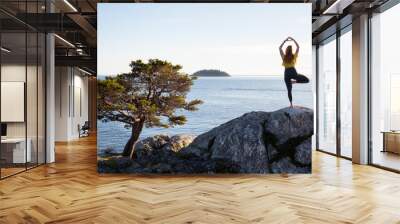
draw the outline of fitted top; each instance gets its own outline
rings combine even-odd
[[[285,62],[283,59],[282,66],[284,66],[286,68],[291,68],[295,67],[295,65],[297,61],[298,54],[294,54],[293,59],[289,62]]]

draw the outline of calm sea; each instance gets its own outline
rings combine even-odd
[[[181,111],[187,118],[187,123],[182,126],[177,126],[169,129],[161,128],[145,128],[141,134],[141,138],[152,136],[158,134],[167,134],[171,135],[185,133],[197,135],[207,131],[225,122],[251,111],[274,111],[289,105],[286,88],[283,77],[262,77],[234,76],[236,77],[207,78],[203,77],[196,80],[188,96],[188,99],[200,99],[205,102],[200,106],[198,111],[193,112]],[[122,123],[112,122],[105,123],[98,121],[98,152],[102,153],[105,148],[112,148],[116,151],[122,151],[124,146],[130,135],[130,130],[124,128]],[[313,107],[313,98],[311,88],[311,84],[296,84],[293,88],[293,101],[295,105],[299,105],[311,108]]]

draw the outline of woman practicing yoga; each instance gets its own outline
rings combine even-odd
[[[310,81],[309,80],[306,76],[298,74],[295,68],[295,66],[297,59],[299,51],[299,46],[296,40],[291,37],[287,37],[282,43],[279,48],[281,57],[282,57],[283,62],[282,64],[285,68],[284,77],[284,81],[285,81],[288,93],[288,97],[290,102],[290,107],[293,107],[292,100],[292,84],[299,83],[307,83]],[[285,54],[282,49],[284,44],[289,41],[293,41],[295,43],[296,47],[296,52],[293,54],[292,46],[290,45],[286,47]]]

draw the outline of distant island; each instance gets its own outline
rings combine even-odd
[[[206,70],[206,69],[204,70],[200,70],[192,74],[192,76],[201,77],[228,77],[231,76],[227,73],[223,71],[210,69]]]

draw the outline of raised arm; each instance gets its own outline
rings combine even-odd
[[[296,46],[296,50],[295,55],[298,55],[299,51],[299,47],[300,48],[298,43],[294,38],[290,37],[291,41],[292,39],[293,41],[294,42]]]
[[[288,41],[288,39],[285,39],[282,43],[279,48],[280,54],[282,59],[284,59],[284,53],[282,47],[283,49],[283,45],[286,44],[284,43]]]

